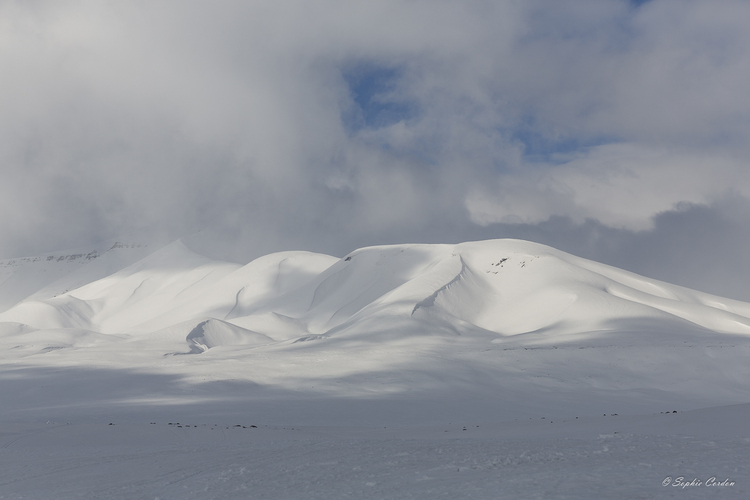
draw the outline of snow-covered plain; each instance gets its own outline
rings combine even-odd
[[[661,498],[749,498],[750,487],[750,305],[649,279],[536,244],[513,239],[446,245],[402,245],[364,248],[340,258],[306,252],[271,253],[244,266],[200,257],[179,241],[160,248],[121,243],[0,263],[0,487],[0,498]]]

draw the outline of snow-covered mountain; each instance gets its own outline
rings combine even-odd
[[[139,260],[155,250],[150,244],[130,242],[126,243],[118,240],[109,240],[95,245],[34,256],[0,260],[0,311],[4,311],[23,300],[47,299],[64,293],[95,280],[103,278]]]
[[[123,268],[122,263],[135,254],[121,254],[115,247],[50,284],[40,277],[52,268],[24,268],[28,281],[44,286],[0,314],[0,346],[6,359],[45,365],[58,363],[179,373],[181,377],[217,380],[240,379],[287,391],[311,382],[317,392],[351,395],[476,390],[480,386],[491,392],[502,386],[522,390],[556,390],[548,404],[566,406],[568,402],[554,400],[562,394],[584,407],[623,397],[617,408],[653,408],[666,398],[697,408],[704,404],[737,403],[750,399],[743,377],[750,376],[746,355],[750,340],[750,305],[664,283],[529,242],[513,240],[471,242],[454,245],[402,245],[361,248],[342,258],[306,252],[285,252],[268,255],[243,266],[198,256],[178,240]],[[714,389],[698,396],[687,381],[699,376]],[[227,372],[232,360],[245,360],[244,364]],[[529,350],[540,351],[531,359],[520,361]],[[65,259],[41,259],[70,266]],[[521,405],[506,414],[523,413]]]
[[[281,252],[242,265],[203,258],[178,241],[159,248],[111,243],[94,252],[72,252],[1,262],[3,311],[0,317],[0,486],[14,498],[69,492],[69,496],[191,498],[246,498],[246,488],[268,498],[301,498],[325,474],[330,498],[464,497],[548,498],[654,498],[674,491],[681,473],[737,482],[723,491],[746,497],[750,475],[736,467],[747,455],[747,415],[750,405],[750,305],[646,278],[537,244],[514,240],[496,240],[448,245],[402,245],[361,248],[341,258],[306,252]]]
[[[262,257],[245,266],[207,259],[189,250],[179,240],[122,269],[123,261],[135,254],[122,255],[122,244],[103,253],[26,259],[27,266],[5,283],[23,280],[26,287],[43,285],[0,315],[0,322],[17,323],[36,329],[80,329],[103,334],[120,334],[141,337],[160,337],[162,330],[188,329],[184,341],[199,325],[223,325],[237,334],[228,336],[243,345],[243,334],[269,344],[292,340],[410,335],[441,336],[471,335],[497,342],[516,336],[531,334],[564,340],[565,336],[617,330],[684,331],[708,330],[728,334],[750,335],[750,304],[726,299],[653,280],[561,252],[546,246],[515,240],[497,240],[448,245],[398,245],[358,249],[342,259],[308,252],[283,252]],[[87,263],[60,277],[77,258]],[[204,339],[211,345],[225,344],[208,333]],[[49,284],[47,277],[59,278]]]

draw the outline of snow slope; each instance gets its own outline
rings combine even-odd
[[[440,498],[488,498],[493,490],[517,498],[651,498],[698,494],[660,484],[679,473],[732,475],[739,485],[723,488],[721,495],[748,494],[750,472],[736,463],[750,451],[750,432],[746,424],[750,399],[750,305],[653,280],[536,244],[512,239],[445,245],[402,245],[362,248],[340,258],[306,252],[269,254],[244,266],[202,258],[178,240],[127,266],[113,265],[109,274],[88,264],[51,285],[28,267],[29,282],[41,288],[5,294],[25,298],[0,314],[0,420],[3,455],[20,479],[0,474],[0,491],[9,486],[18,497],[33,484],[22,467],[35,463],[55,469],[71,446],[82,442],[79,476],[91,466],[105,475],[108,467],[87,462],[87,453],[114,465],[138,456],[125,476],[137,481],[131,490],[107,480],[90,488],[69,485],[70,496],[103,494],[130,499],[155,492],[162,498],[191,498],[175,484],[191,485],[188,492],[198,499],[199,484],[210,485],[216,498],[243,498],[240,488],[253,486],[257,498]],[[164,456],[172,456],[174,484],[140,471]],[[288,489],[282,481],[251,479],[238,469],[247,462],[247,473],[272,478],[294,467],[300,474]],[[256,447],[267,458],[247,461],[243,445],[227,444],[226,439]],[[334,465],[325,470],[302,464],[297,454]],[[534,475],[551,482],[520,496]],[[372,475],[345,472],[349,463],[377,469]],[[478,488],[467,490],[453,473],[454,466]],[[586,476],[589,484],[565,483],[566,474]],[[256,434],[237,434],[233,425],[252,425]],[[175,458],[183,446],[195,451],[191,460]],[[717,443],[727,452],[720,458],[705,452]],[[645,475],[647,483],[630,484],[626,474]],[[224,451],[234,458],[204,469]],[[601,482],[616,471],[616,491]],[[384,469],[385,455],[401,473]],[[348,449],[349,436],[364,454]],[[35,436],[49,436],[54,444],[43,444]],[[112,456],[103,442],[116,443]],[[144,448],[127,448],[141,439]],[[40,485],[35,497],[46,498]]]
[[[62,294],[36,293],[1,315],[0,320],[23,323],[36,328],[82,328],[103,333],[152,332],[184,321],[208,317],[242,325],[263,325],[268,316],[287,319],[290,326],[276,329],[283,338],[300,333],[329,336],[371,331],[362,325],[386,320],[400,322],[405,329],[435,328],[457,334],[461,331],[496,335],[498,339],[533,332],[560,335],[614,329],[614,324],[651,323],[659,328],[708,329],[723,333],[750,335],[750,304],[717,297],[649,279],[528,242],[500,240],[452,245],[406,245],[360,249],[343,259],[304,252],[287,252],[269,255],[244,266],[211,260],[195,254],[178,241],[103,279],[82,279],[90,283]]]
[[[110,240],[97,245],[50,253],[37,256],[0,260],[0,311],[4,311],[24,299],[49,298],[79,287],[91,281],[103,278],[143,258],[154,250],[153,246],[142,243],[124,243],[117,240]]]

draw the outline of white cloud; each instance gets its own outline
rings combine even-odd
[[[750,6],[745,2],[726,0],[714,2],[654,0],[636,8],[624,0],[573,2],[408,1],[386,0],[376,2],[226,1],[210,3],[186,0],[180,2],[0,1],[0,255],[28,253],[105,238],[138,228],[179,235],[207,225],[230,237],[241,258],[291,246],[345,254],[354,246],[406,238],[449,240],[462,237],[470,226],[489,236],[479,225],[500,222],[540,224],[558,215],[580,223],[591,217],[610,227],[640,230],[652,227],[652,217],[681,203],[715,203],[731,191],[746,197],[750,101],[746,89],[750,84]],[[354,128],[346,120],[357,108],[345,76],[350,67],[397,68],[387,96],[411,111],[404,120]]]
[[[575,155],[562,164],[526,165],[521,171],[499,176],[492,186],[478,186],[466,197],[466,206],[473,221],[483,225],[495,223],[518,223],[535,224],[556,216],[567,217],[579,223],[589,219],[595,219],[608,226],[636,231],[652,229],[655,215],[674,209],[682,203],[699,204],[710,204],[729,194],[739,194],[750,197],[750,172],[741,162],[712,151],[697,151],[647,147],[634,144],[615,144],[595,147]]]

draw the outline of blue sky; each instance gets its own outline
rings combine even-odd
[[[414,103],[399,100],[393,93],[398,88],[399,80],[402,76],[402,70],[397,67],[387,67],[365,62],[360,62],[343,71],[343,77],[351,92],[351,98],[355,106],[351,118],[351,124],[346,124],[354,131],[364,128],[382,128],[414,117],[418,112]]]
[[[126,4],[62,1],[0,2],[0,257],[29,255],[130,234],[182,237],[203,229],[193,246],[214,256],[243,261],[277,250],[304,249],[340,255],[365,245],[408,242],[444,242],[503,237],[527,238],[672,282],[749,300],[750,204],[750,95],[750,6],[744,1],[531,0],[527,2],[387,0],[359,3],[286,1],[130,2]]]

